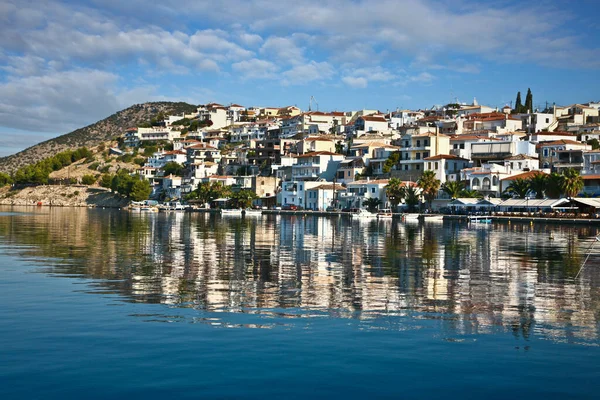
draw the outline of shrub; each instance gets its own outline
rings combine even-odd
[[[88,174],[87,174],[83,176],[81,180],[82,184],[87,185],[92,185],[95,183],[96,183],[97,178],[95,176]]]

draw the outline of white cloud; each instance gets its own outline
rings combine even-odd
[[[359,88],[366,88],[368,84],[368,82],[366,78],[362,77],[357,77],[347,76],[342,78],[342,81],[348,85],[352,87]]]
[[[256,34],[251,34],[244,32],[242,32],[238,37],[240,42],[245,45],[250,47],[254,47],[257,46],[263,42],[263,40],[261,36]]]
[[[369,82],[388,82],[397,79],[396,75],[380,66],[374,66],[376,67],[364,68],[358,68],[347,70],[345,71],[345,75],[342,79],[342,81],[350,86],[358,88],[363,88],[367,87]]]
[[[0,125],[7,127],[19,129],[26,129],[41,132],[57,132],[71,130],[94,122],[111,114],[119,109],[119,103],[117,98],[111,90],[117,81],[118,77],[110,73],[94,70],[76,70],[64,72],[51,72],[43,76],[21,77],[12,79],[7,82],[0,84]]]
[[[408,81],[412,82],[425,83],[431,83],[435,78],[436,77],[427,72],[422,72],[414,76],[409,77]]]
[[[278,66],[271,62],[265,60],[255,59],[246,60],[232,64],[232,69],[236,72],[240,74],[243,79],[271,79],[276,77],[276,73],[279,69]]]
[[[298,65],[304,61],[303,49],[297,46],[293,39],[282,37],[269,37],[262,46],[259,52],[264,56],[284,64]]]
[[[330,79],[334,74],[335,70],[328,62],[321,62],[311,61],[310,63],[298,65],[287,71],[282,74],[283,78],[282,83],[289,85],[300,85],[315,81],[318,81]]]

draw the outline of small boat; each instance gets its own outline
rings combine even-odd
[[[402,216],[402,221],[406,222],[410,222],[414,223],[419,222],[420,218],[420,214],[416,213],[404,213]]]
[[[242,209],[221,209],[220,211],[223,216],[227,215],[228,216],[241,216],[243,211]]]
[[[246,209],[245,208],[244,213],[246,216],[261,216],[262,214],[262,210],[258,209]]]
[[[479,217],[475,216],[469,218],[469,222],[481,224],[488,224],[492,223],[492,219],[489,217],[483,216]]]
[[[185,211],[185,206],[179,202],[169,202],[159,206],[159,211]]]
[[[381,209],[377,214],[377,218],[380,219],[391,219],[393,218],[393,214],[391,210],[392,209]]]
[[[422,214],[421,217],[425,222],[443,222],[443,215],[437,214]]]
[[[376,213],[372,213],[364,209],[359,209],[357,212],[353,213],[352,214],[352,218],[365,219],[373,218],[377,218],[377,214]]]

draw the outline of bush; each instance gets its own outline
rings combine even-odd
[[[97,170],[100,165],[100,163],[99,162],[95,162],[91,164],[88,166],[88,170],[89,169],[94,171]]]
[[[143,166],[145,164],[146,160],[146,158],[142,157],[137,157],[132,161],[136,164],[140,166]]]
[[[92,175],[87,174],[83,176],[81,180],[82,184],[87,185],[92,185],[95,183],[96,183],[97,178],[96,177]]]

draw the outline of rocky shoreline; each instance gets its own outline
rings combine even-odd
[[[99,187],[91,187],[83,185],[60,186],[58,185],[41,185],[39,186],[30,186],[22,188],[16,188],[6,187],[0,188],[0,205],[27,206],[48,206],[71,207],[94,207],[117,208],[123,207],[128,205],[130,201],[117,194],[112,193],[107,189]]]

